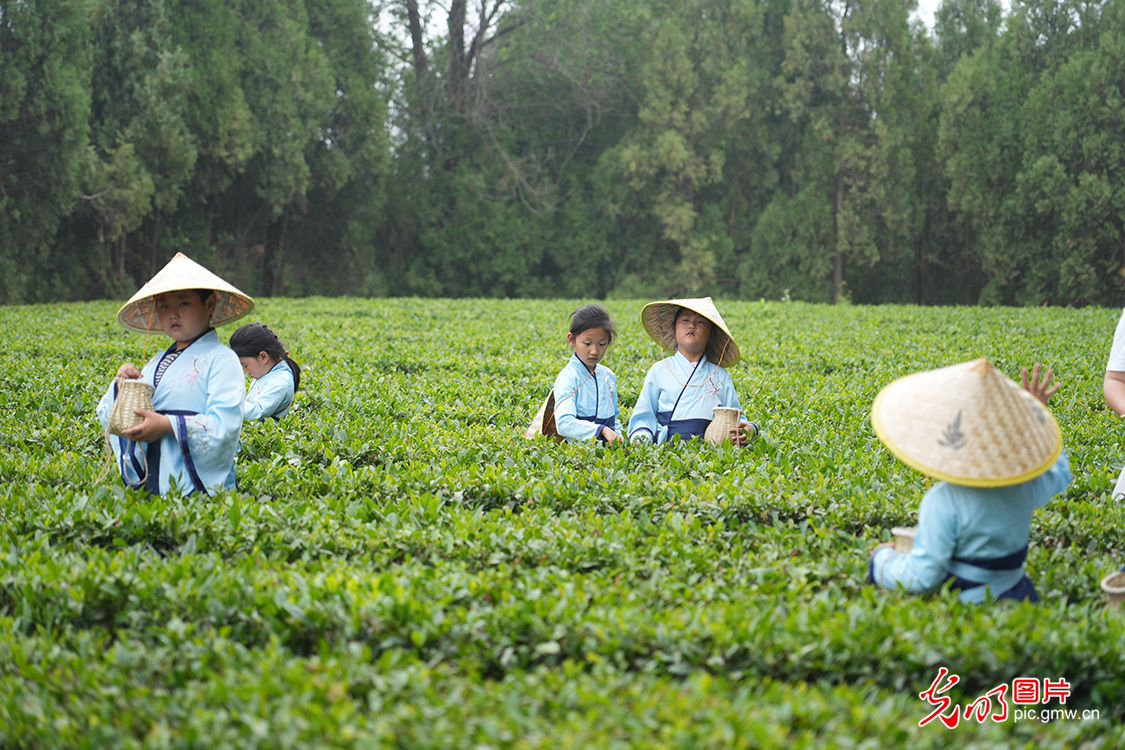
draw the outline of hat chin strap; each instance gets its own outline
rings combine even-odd
[[[722,350],[719,355],[718,360],[715,364],[722,366],[722,363],[725,357],[725,353],[730,343],[730,337],[726,336]]]

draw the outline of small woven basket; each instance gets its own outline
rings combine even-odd
[[[912,550],[917,530],[913,527],[895,527],[891,529],[894,537],[894,551],[897,553],[908,553]]]
[[[1106,576],[1101,582],[1101,588],[1107,598],[1108,607],[1113,608],[1120,609],[1125,598],[1125,571],[1119,571]]]
[[[711,443],[720,444],[725,440],[730,441],[730,430],[739,426],[740,409],[729,407],[714,407],[713,412],[713,418],[704,434],[704,439]]]
[[[142,422],[143,418],[134,413],[134,409],[154,410],[152,397],[155,389],[153,385],[138,379],[132,380],[122,380],[117,387],[117,394],[108,421],[107,430],[110,434],[121,436],[125,429],[136,426]]]

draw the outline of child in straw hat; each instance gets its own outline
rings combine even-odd
[[[238,356],[220,342],[213,326],[235,321],[253,310],[254,300],[184,255],[180,252],[118,311],[117,319],[126,329],[146,333],[159,329],[172,339],[172,344],[140,369],[130,362],[122,365],[96,409],[100,421],[106,427],[120,381],[141,378],[154,386],[153,410],[135,409],[143,421],[110,442],[123,480],[133,488],[144,487],[154,494],[165,494],[174,484],[184,491],[213,491],[219,487],[234,488],[233,466],[242,424],[242,405],[246,390]]]
[[[235,352],[244,371],[253,381],[246,395],[243,410],[244,420],[251,421],[272,418],[278,421],[289,412],[299,385],[301,368],[289,355],[288,351],[274,332],[262,323],[252,323],[240,327],[230,337],[229,346]]]
[[[615,373],[600,363],[615,335],[614,325],[608,312],[602,306],[590,303],[572,311],[570,328],[566,340],[573,352],[567,365],[558,375],[553,386],[555,428],[559,436],[571,441],[595,439],[605,442],[624,442],[619,416]]]
[[[664,443],[678,435],[682,441],[702,437],[712,419],[716,406],[742,409],[730,375],[726,369],[741,359],[738,347],[710,297],[652,302],[642,309],[642,323],[649,335],[672,355],[652,365],[648,372],[629,422],[629,439]],[[730,440],[736,445],[743,446],[759,431],[753,423],[741,421],[730,432]]]
[[[1029,384],[1027,369],[1022,369],[1022,389],[984,360],[977,360],[901,378],[884,388],[872,406],[872,420],[877,436],[896,457],[927,475],[941,480],[924,495],[919,508],[917,531],[912,551],[897,554],[889,542],[875,547],[869,563],[869,581],[887,588],[903,587],[911,593],[931,592],[948,580],[964,602],[979,603],[991,598],[1038,601],[1036,589],[1022,567],[1027,554],[1032,511],[1066,489],[1072,479],[1058,426],[1045,406],[1058,387],[1050,388],[1051,370],[1040,380],[1040,364],[1036,364]]]

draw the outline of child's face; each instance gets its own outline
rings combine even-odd
[[[199,294],[193,290],[178,290],[156,296],[156,312],[163,331],[177,342],[177,349],[182,349],[204,333],[210,326],[211,317],[217,302],[214,295],[209,296],[206,303],[201,300]]]
[[[571,333],[567,333],[567,341],[581,361],[591,370],[603,359],[611,341],[611,337],[605,329],[598,327],[585,330],[576,335]]]
[[[264,351],[259,353],[256,357],[239,357],[239,360],[245,373],[253,379],[259,379],[270,371],[277,362],[271,362],[270,356]]]
[[[675,323],[675,334],[678,350],[686,355],[698,355],[703,353],[709,340],[712,324],[707,318],[691,310],[684,309],[677,316]]]

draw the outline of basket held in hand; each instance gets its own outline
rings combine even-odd
[[[725,440],[730,440],[730,430],[739,427],[740,409],[731,407],[714,407],[713,412],[713,419],[704,433],[704,440],[716,444],[720,444]]]
[[[124,430],[136,426],[142,422],[143,418],[134,413],[134,409],[154,410],[152,397],[155,389],[153,385],[138,379],[119,381],[117,388],[117,394],[108,421],[107,430],[110,434],[121,436]]]

